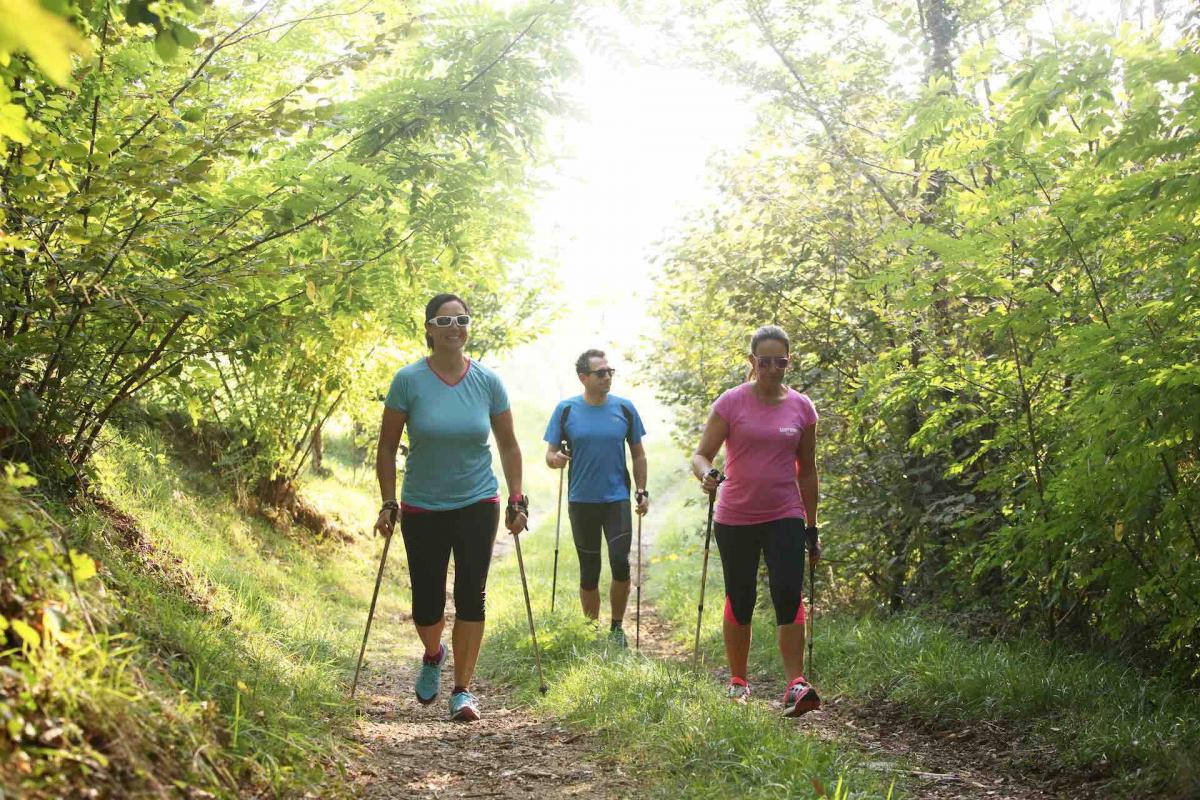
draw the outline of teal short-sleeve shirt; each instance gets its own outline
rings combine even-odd
[[[461,379],[448,384],[430,368],[426,359],[401,368],[396,374],[385,401],[385,407],[407,413],[409,448],[401,495],[404,504],[430,510],[452,510],[497,497],[498,484],[492,469],[492,457],[488,442],[492,417],[510,409],[506,389],[495,373],[471,359]]]

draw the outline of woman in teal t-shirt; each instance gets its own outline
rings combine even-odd
[[[397,371],[386,398],[376,464],[383,503],[375,528],[382,535],[391,535],[393,514],[398,510],[410,573],[413,620],[425,651],[414,688],[421,704],[433,703],[440,691],[440,668],[447,652],[441,641],[444,624],[445,589],[450,555],[455,561],[454,597],[456,618],[452,635],[455,679],[449,703],[451,719],[470,721],[479,719],[479,704],[469,690],[483,635],[485,589],[493,544],[500,517],[498,486],[491,467],[488,433],[494,433],[508,491],[508,532],[516,534],[525,528],[527,503],[522,492],[522,463],[506,392],[497,375],[464,355],[471,319],[466,302],[452,294],[438,294],[427,303],[425,330],[431,355]],[[410,444],[400,503],[395,499],[396,455],[406,425]]]

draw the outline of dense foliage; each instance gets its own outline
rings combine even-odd
[[[86,681],[64,686],[63,673],[95,671],[100,663],[96,633],[80,588],[92,584],[98,567],[90,557],[70,546],[67,534],[29,495],[37,481],[24,470],[7,465],[0,473],[0,645],[0,772],[0,792],[19,792],[34,785],[47,789],[46,796],[65,796],[72,777],[100,768],[108,759],[93,746],[95,739],[113,735],[113,724],[98,725],[104,732],[86,731],[80,721],[94,713],[95,686]]]
[[[312,433],[334,411],[374,398],[400,354],[420,346],[418,315],[430,293],[451,288],[475,300],[480,317],[500,319],[537,298],[542,281],[535,271],[514,275],[526,224],[527,176],[545,116],[558,107],[555,84],[570,64],[561,42],[573,10],[546,2],[506,14],[479,8],[424,8],[405,4],[291,3],[238,12],[233,7],[154,3],[155,14],[140,5],[82,1],[67,8],[68,30],[41,28],[44,48],[0,37],[7,141],[0,158],[0,452],[29,461],[42,475],[72,476],[86,465],[112,415],[129,399],[156,399],[222,429],[229,438],[224,457],[249,477],[287,483],[304,463]],[[511,344],[522,332],[495,324],[476,331],[476,344],[486,349]],[[70,33],[64,46],[89,54],[71,73],[42,57]]]
[[[893,608],[931,599],[957,609],[980,604],[1051,634],[1073,629],[1156,646],[1194,673],[1200,620],[1200,277],[1196,235],[1200,126],[1200,38],[1195,14],[1160,8],[1129,20],[1093,19],[1065,5],[923,0],[902,3],[697,3],[680,25],[710,65],[763,98],[761,125],[744,152],[728,157],[721,172],[722,201],[675,238],[664,258],[659,306],[671,310],[652,361],[665,398],[683,408],[681,434],[689,440],[718,391],[744,378],[747,334],[760,323],[779,322],[795,336],[792,384],[814,396],[822,416],[823,483],[842,575]]]

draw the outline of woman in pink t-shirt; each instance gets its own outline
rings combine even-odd
[[[806,541],[816,538],[818,483],[815,462],[817,412],[808,397],[782,384],[790,360],[788,335],[778,326],[763,326],[750,339],[751,380],[723,393],[714,404],[691,465],[705,492],[718,492],[714,515],[716,539],[721,558],[726,593],[723,630],[727,658],[731,672],[728,697],[743,703],[751,693],[746,678],[760,554],[765,558],[777,625],[777,640],[789,683],[784,698],[785,716],[794,717],[819,707],[819,697],[803,676],[805,639],[803,593]],[[726,476],[714,475],[712,463],[723,443],[726,447]],[[812,557],[819,558],[819,544]]]

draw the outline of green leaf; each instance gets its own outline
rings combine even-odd
[[[167,62],[173,61],[179,53],[179,45],[170,30],[164,30],[155,37],[154,47],[160,58]]]
[[[41,637],[37,630],[22,620],[18,619],[14,619],[10,621],[13,630],[21,639],[27,647],[36,648],[40,646],[41,642]]]
[[[70,78],[72,54],[86,55],[90,53],[90,47],[64,18],[47,10],[37,0],[0,0],[0,57],[14,52],[27,54],[51,81],[60,86],[66,85]]]
[[[174,38],[180,46],[189,49],[195,47],[201,40],[200,35],[186,26],[177,23],[172,26],[171,31]]]
[[[97,574],[97,569],[95,561],[89,555],[72,550],[70,554],[71,565],[75,581],[79,583],[83,583]]]

